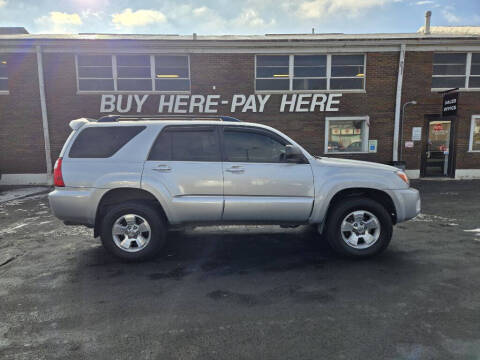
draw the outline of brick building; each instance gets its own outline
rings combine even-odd
[[[315,155],[351,158],[386,163],[403,160],[410,176],[447,176],[459,178],[480,177],[480,30],[470,29],[433,29],[430,33],[349,35],[341,34],[319,34],[239,36],[115,35],[80,34],[76,35],[31,35],[21,29],[0,32],[0,170],[3,184],[49,183],[52,165],[69,133],[68,121],[81,117],[97,118],[104,115],[117,113],[133,115],[178,114],[227,115],[272,126],[286,133]],[[455,116],[442,117],[442,91],[458,87],[458,110]]]

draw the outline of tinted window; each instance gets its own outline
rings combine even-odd
[[[220,151],[217,134],[214,128],[168,128],[163,131],[155,142],[150,153],[149,160],[164,161],[220,161]]]
[[[84,129],[77,137],[70,150],[69,157],[74,158],[107,158],[112,156],[128,142],[145,128],[145,126],[121,126],[113,127],[92,127]]]
[[[226,161],[239,162],[257,162],[274,163],[283,162],[285,158],[285,146],[286,144],[279,139],[275,139],[271,136],[259,132],[231,129],[225,129],[224,134],[224,144]]]

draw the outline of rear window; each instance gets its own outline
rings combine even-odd
[[[164,130],[156,140],[150,153],[149,160],[158,161],[220,161],[220,150],[217,133],[214,128],[210,127],[172,127]]]
[[[113,126],[109,127],[90,127],[83,130],[77,137],[70,150],[69,155],[70,158],[107,158],[112,156],[133,138],[146,128],[145,126]]]

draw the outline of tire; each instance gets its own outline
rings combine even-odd
[[[386,249],[390,242],[393,230],[392,219],[390,215],[383,205],[368,198],[356,197],[342,200],[334,207],[328,215],[326,226],[326,236],[329,243],[335,252],[341,255],[358,258],[363,258],[372,256],[380,253]],[[353,231],[341,231],[349,229]]]
[[[165,245],[167,228],[166,221],[156,208],[144,202],[136,201],[129,201],[124,203],[111,206],[106,211],[101,222],[100,236],[102,243],[106,250],[115,256],[123,260],[130,261],[143,261],[155,257]]]

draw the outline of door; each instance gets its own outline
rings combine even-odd
[[[454,169],[453,156],[453,132],[454,130],[452,121],[438,117],[439,118],[427,120],[427,133],[425,149],[423,156],[422,172],[424,177],[434,177],[453,176]]]
[[[218,126],[199,126],[168,126],[164,128],[156,140],[145,163],[142,181],[147,181],[157,187],[167,190],[172,201],[171,208],[177,222],[189,222],[220,221],[223,207],[223,180]]]
[[[313,175],[310,165],[306,159],[300,163],[290,163],[285,160],[285,146],[289,143],[278,135],[267,130],[245,127],[223,126],[223,150],[224,202],[223,221],[273,222],[302,222],[307,220],[312,210],[314,195]]]

